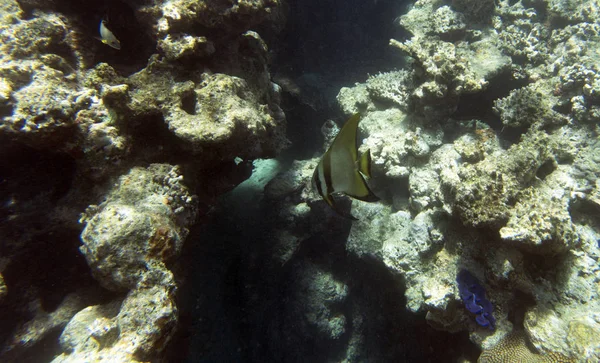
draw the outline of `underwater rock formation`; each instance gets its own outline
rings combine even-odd
[[[357,362],[411,360],[407,346],[425,347],[422,331],[433,341],[437,330],[470,340],[483,351],[479,361],[600,361],[600,115],[600,10],[597,1],[419,0],[396,15],[399,31],[389,50],[409,61],[403,69],[377,69],[359,83],[338,90],[339,120],[360,112],[360,152],[371,149],[373,177],[368,184],[383,201],[369,204],[340,198],[338,205],[358,218],[354,223],[333,214],[309,183],[320,158],[277,162],[251,189],[265,188],[260,197],[247,197],[242,189],[219,198],[249,175],[253,159],[277,157],[288,145],[280,85],[272,81],[266,33],[284,26],[286,3],[276,0],[213,1],[207,0],[108,1],[114,31],[123,46],[118,51],[95,39],[105,8],[95,2],[0,0],[0,321],[1,361],[163,361],[181,326],[179,263],[190,230],[209,220],[217,205],[245,209],[220,222],[231,228],[248,223],[254,240],[241,233],[239,251],[217,238],[212,247],[225,249],[232,261],[222,261],[208,253],[214,265],[229,263],[219,283],[236,285],[239,295],[226,296],[238,310],[228,316],[205,314],[214,321],[188,323],[233,329],[219,319],[238,323],[236,358],[308,361],[328,356],[331,361]],[[299,77],[311,92],[327,86],[323,76],[307,73]],[[324,152],[340,128],[330,119],[323,125]],[[298,94],[296,98],[316,112],[315,98]],[[465,292],[463,269],[478,277]],[[373,351],[374,339],[386,342],[388,350]],[[484,290],[488,304],[475,304]],[[210,238],[201,229],[193,239]],[[210,347],[211,339],[203,336],[200,343]]]
[[[239,165],[233,159],[249,160],[277,156],[289,143],[285,136],[285,116],[279,105],[279,88],[271,82],[266,63],[268,48],[258,33],[247,30],[263,22],[280,23],[279,1],[241,2],[226,6],[214,1],[158,1],[141,5],[134,2],[111,1],[84,5],[57,0],[49,2],[1,0],[0,4],[0,152],[2,156],[3,184],[0,237],[3,241],[0,294],[3,309],[0,359],[21,360],[39,354],[57,356],[56,361],[156,360],[162,354],[179,324],[175,298],[178,286],[172,270],[191,226],[198,221],[200,202],[205,216],[218,196],[247,177],[245,164]],[[99,21],[106,16],[122,49],[111,49],[96,39]],[[39,272],[57,256],[32,252],[57,243],[56,254],[64,253],[60,264],[52,264],[47,273],[59,270],[55,277]],[[40,268],[23,271],[23,258]],[[80,243],[85,262],[74,252]],[[51,339],[61,332],[60,345]],[[85,209],[82,226],[76,222]],[[52,347],[38,354],[42,344]],[[82,287],[95,284],[90,292]]]
[[[147,169],[134,168],[127,174],[121,177],[119,183],[110,191],[101,205],[89,207],[81,221],[86,224],[81,236],[83,244],[81,250],[88,262],[95,277],[102,286],[110,290],[131,290],[141,286],[163,285],[168,286],[173,284],[171,274],[166,267],[179,253],[191,225],[195,220],[197,212],[197,201],[189,192],[182,182],[183,177],[177,167],[161,164],[152,164]]]
[[[592,1],[580,6],[566,2],[493,2],[453,1],[449,7],[427,0],[417,1],[408,13],[400,17],[400,25],[410,32],[409,40],[390,42],[414,60],[403,72],[372,76],[367,82],[339,90],[338,103],[346,115],[361,111],[362,150],[370,149],[373,157],[373,191],[385,199],[380,205],[353,201],[350,209],[359,220],[352,224],[345,246],[347,253],[374,264],[380,264],[405,278],[407,307],[413,311],[427,311],[427,320],[436,328],[451,331],[470,330],[471,340],[487,351],[513,329],[523,329],[540,354],[556,355],[567,360],[592,361],[600,357],[597,344],[589,338],[598,332],[598,278],[599,244],[597,186],[599,173],[597,71],[600,67],[590,51],[600,40],[595,24],[598,6]],[[309,171],[315,160],[295,161],[290,171],[272,181],[279,197],[271,200],[293,225],[310,225],[310,229],[286,229],[273,238],[293,254],[299,242],[290,243],[317,233],[327,235],[332,224],[322,204],[307,192]],[[454,276],[463,268],[485,277],[488,299],[498,308],[496,332],[476,327],[456,305],[460,298]],[[311,210],[297,216],[288,213],[298,205]],[[315,222],[312,215],[326,215]],[[524,321],[513,318],[523,313]],[[521,304],[524,295],[530,303]]]

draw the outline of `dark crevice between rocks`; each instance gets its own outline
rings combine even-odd
[[[346,121],[337,106],[336,97],[341,87],[352,87],[357,82],[364,82],[368,75],[403,67],[404,58],[387,44],[390,38],[402,38],[406,33],[393,21],[403,10],[403,2],[388,1],[338,0],[310,0],[301,2],[293,1],[288,3],[286,27],[280,32],[268,32],[260,33],[270,47],[269,58],[270,72],[275,82],[281,86],[283,91],[282,107],[287,117],[288,138],[292,141],[292,145],[283,156],[290,159],[306,159],[318,154],[323,142],[320,129],[327,119],[336,119],[340,125]]]
[[[28,244],[13,257],[3,272],[9,294],[0,304],[0,319],[2,327],[0,335],[0,341],[4,341],[4,347],[8,345],[10,337],[17,327],[33,318],[28,308],[32,298],[38,300],[43,312],[50,313],[56,310],[68,294],[95,288],[93,295],[84,294],[88,304],[93,305],[107,302],[115,295],[101,288],[94,279],[84,257],[79,250],[79,230],[57,228],[45,234],[34,236]],[[0,357],[1,361],[29,362],[49,362],[60,350],[58,338],[64,326],[57,325],[56,329],[50,330],[31,346],[22,347],[18,346]],[[43,359],[33,359],[42,356],[47,358]]]
[[[222,203],[211,216],[210,223],[195,229],[184,246],[178,276],[185,281],[179,290],[180,325],[176,338],[166,354],[167,360],[173,362],[202,362],[315,361],[340,360],[353,330],[363,329],[368,348],[361,354],[364,361],[453,361],[459,353],[472,357],[466,333],[455,335],[435,331],[426,324],[424,315],[409,314],[405,308],[404,283],[376,261],[365,261],[348,255],[344,246],[351,224],[349,220],[327,216],[333,222],[325,235],[318,235],[301,242],[293,257],[282,265],[275,257],[278,253],[276,229],[285,229],[277,215],[277,205],[267,205],[248,214],[256,205],[232,206]],[[320,130],[327,118],[335,118],[340,126],[345,120],[336,105],[335,98],[339,89],[367,79],[368,75],[401,67],[404,58],[387,45],[390,38],[406,38],[405,32],[395,27],[394,20],[403,5],[393,1],[312,1],[290,2],[288,25],[281,33],[258,31],[270,47],[270,72],[283,89],[282,103],[287,119],[288,136],[294,144],[285,156],[289,159],[305,159],[321,153],[323,141]],[[361,328],[348,319],[347,331],[335,342],[322,340],[317,334],[301,334],[299,329],[306,329],[301,311],[290,314],[294,296],[303,296],[296,282],[306,264],[316,265],[347,284],[351,291],[346,301],[332,307],[348,315],[366,313]],[[286,227],[310,229],[310,225],[296,226],[291,224]],[[347,199],[339,203],[349,208]],[[330,209],[322,208],[320,213],[328,213]]]
[[[273,222],[269,216],[276,213],[266,205],[247,219],[239,219],[239,215],[247,215],[229,207],[223,208],[215,214],[213,223],[192,232],[190,239],[184,248],[182,265],[186,281],[180,290],[178,306],[181,314],[178,336],[167,355],[169,362],[269,362],[340,361],[344,356],[353,334],[360,332],[364,345],[360,345],[358,360],[371,361],[454,361],[463,356],[475,360],[479,353],[476,347],[470,343],[466,333],[452,334],[437,331],[427,325],[424,314],[412,314],[406,310],[404,279],[393,274],[378,260],[356,257],[347,253],[345,244],[351,225],[350,221],[340,218],[324,234],[316,235],[300,243],[292,258],[283,265],[271,257],[277,254],[278,245],[273,242]],[[297,306],[305,294],[299,281],[304,277],[306,264],[330,273],[349,287],[349,293],[345,300],[327,305],[331,310],[346,316],[346,330],[336,341],[320,336],[321,332],[311,326],[306,326],[302,306]]]
[[[586,199],[582,200],[575,200],[570,203],[569,208],[569,212],[574,223],[579,225],[583,225],[591,227],[598,234],[600,234],[600,204],[591,201]],[[600,238],[597,244],[600,249]]]
[[[15,354],[14,352],[10,352],[4,356],[0,355],[0,358],[3,363],[20,363],[25,362],[29,363],[44,362],[50,362],[57,356],[62,353],[62,349],[58,343],[61,332],[60,326],[48,332],[43,338],[29,346],[28,346],[26,350],[21,350]]]
[[[194,91],[191,91],[186,94],[182,95],[181,100],[181,107],[187,114],[191,115],[195,115],[196,113],[197,99]]]
[[[78,249],[80,245],[79,235],[80,230],[65,230],[51,231],[46,234],[38,236],[13,258],[3,273],[9,290],[19,291],[25,294],[30,288],[38,292],[42,309],[46,312],[53,312],[67,294],[81,288],[98,284],[94,280],[84,257]]]
[[[515,80],[508,70],[497,75],[489,80],[489,86],[482,92],[461,95],[457,109],[451,117],[458,120],[463,120],[478,119],[488,124],[497,133],[501,135],[501,144],[506,149],[516,142],[520,141],[521,136],[527,131],[527,128],[504,127],[501,120],[498,115],[493,112],[493,104],[495,100],[508,96],[512,90],[520,88],[528,84],[528,80]]]
[[[14,108],[10,105],[6,104],[4,105],[0,105],[0,119],[6,117],[12,116]]]
[[[157,113],[132,120],[128,120],[128,123],[122,125],[123,132],[131,137],[131,144],[133,148],[131,151],[132,156],[130,159],[135,161],[135,165],[155,163],[171,163],[176,164],[182,162],[190,161],[191,157],[182,144],[184,142],[172,133],[169,129],[161,113]]]
[[[536,305],[535,299],[533,295],[534,291],[523,291],[515,290],[513,293],[513,298],[511,304],[512,309],[509,310],[508,315],[508,320],[513,323],[513,330],[519,330],[524,329],[524,324],[525,316],[526,312]]]
[[[0,209],[0,219],[10,218],[13,222],[22,218],[24,223],[38,220],[43,221],[47,219],[47,213],[44,208],[51,207],[70,190],[75,172],[75,162],[68,154],[37,150],[19,143],[7,141],[0,149]]]
[[[570,99],[566,99],[558,102],[553,108],[553,110],[563,115],[567,116],[571,113],[572,107],[572,103]]]
[[[358,306],[367,307],[363,311],[363,326],[365,341],[364,352],[374,353],[375,357],[370,354],[363,356],[364,360],[385,361],[427,362],[458,361],[461,357],[475,362],[480,352],[475,345],[469,341],[467,332],[452,334],[447,332],[435,330],[427,324],[424,312],[415,314],[406,309],[405,289],[404,282],[397,276],[392,275],[389,270],[378,261],[351,257],[348,266],[350,272],[348,282],[351,288],[350,299],[357,300]]]
[[[233,161],[217,161],[213,151],[206,147],[205,153],[194,154],[190,153],[191,145],[186,145],[184,140],[177,137],[168,127],[162,115],[158,113],[132,120],[122,126],[124,133],[131,137],[132,148],[128,163],[120,166],[124,172],[134,166],[146,166],[153,163],[165,163],[181,166],[188,186],[198,198],[200,205],[200,219],[204,220],[214,208],[220,196],[232,189],[251,175],[252,169],[252,161],[247,161],[237,164]],[[182,99],[182,106],[188,108],[188,112],[192,111],[195,102],[195,96]]]
[[[564,266],[565,260],[569,258],[567,254],[544,254],[532,253],[527,251],[521,250],[523,254],[523,266],[529,277],[534,281],[542,278],[551,282],[552,283],[558,283],[558,275],[560,272],[565,270],[560,267]]]
[[[0,244],[0,255],[9,259],[2,272],[9,294],[0,302],[0,340],[7,347],[7,340],[17,327],[31,319],[31,301],[38,301],[42,310],[47,313],[55,311],[65,297],[70,293],[98,285],[92,277],[89,267],[80,251],[79,229],[68,226],[61,219],[61,214],[56,208],[70,191],[75,175],[75,163],[69,155],[34,149],[18,143],[5,140],[0,148],[0,223],[0,230],[3,240]],[[48,354],[51,358],[58,348],[57,331],[49,333],[32,347],[15,349],[0,357],[1,361],[49,361],[50,359],[37,360],[28,358]]]
[[[89,40],[94,42],[93,64],[104,62],[109,64],[124,77],[140,70],[146,66],[149,57],[156,50],[156,39],[151,38],[152,29],[147,29],[136,19],[134,4],[118,0],[108,0],[100,3],[100,8],[88,8],[78,14],[82,26]],[[114,49],[107,45],[103,44],[95,38],[99,36],[99,24],[102,19],[105,19],[110,30],[120,42],[121,50]],[[90,2],[85,2],[86,7]]]
[[[542,180],[543,180],[554,171],[557,167],[556,163],[553,159],[549,159],[539,166],[536,172],[536,177]]]

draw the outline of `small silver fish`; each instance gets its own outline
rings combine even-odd
[[[120,50],[121,48],[120,42],[111,31],[107,28],[105,20],[101,20],[99,27],[100,38],[99,39],[101,42],[115,49]]]

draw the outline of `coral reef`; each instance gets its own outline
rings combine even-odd
[[[169,349],[180,350],[182,329],[196,330],[199,356],[217,347],[232,361],[415,361],[434,354],[461,355],[471,346],[482,351],[479,362],[590,362],[600,360],[600,62],[600,6],[593,0],[417,0],[409,7],[395,9],[397,31],[388,43],[400,69],[373,69],[357,83],[345,82],[337,94],[339,121],[360,112],[359,151],[372,150],[372,191],[383,200],[375,204],[340,198],[336,204],[359,219],[352,222],[335,215],[309,183],[320,157],[340,129],[332,119],[321,128],[323,142],[295,161],[295,153],[273,161],[288,145],[285,116],[301,106],[295,130],[312,127],[306,117],[322,120],[332,84],[327,76],[307,70],[300,76],[290,79],[269,47],[284,24],[289,4],[278,0],[213,1],[207,0],[107,1],[102,4],[65,1],[0,0],[0,336],[2,361],[107,362],[169,361]],[[99,20],[109,15],[123,49],[115,50],[95,40]],[[181,289],[183,269],[197,270],[201,288]],[[320,52],[319,35],[297,42],[295,52]],[[341,45],[355,41],[362,31],[331,22],[329,29],[353,29],[339,36]],[[208,337],[206,325],[223,335]],[[276,79],[269,73],[279,65],[281,73]],[[221,357],[206,355],[201,359],[219,361]]]
[[[407,69],[371,76],[367,82],[339,90],[338,103],[346,116],[358,111],[365,115],[361,124],[363,147],[371,149],[373,157],[373,192],[384,197],[384,203],[372,205],[354,200],[350,207],[359,221],[353,223],[345,243],[346,253],[373,264],[379,264],[404,278],[406,307],[415,312],[426,311],[429,325],[447,331],[469,330],[472,341],[484,349],[483,362],[498,356],[499,361],[512,361],[497,344],[511,331],[521,329],[538,352],[534,352],[519,340],[515,346],[534,361],[593,361],[598,359],[598,345],[589,338],[598,332],[598,264],[599,247],[597,180],[599,171],[597,74],[598,60],[593,60],[589,48],[598,45],[598,32],[594,24],[598,5],[552,2],[545,14],[545,2],[485,2],[455,1],[448,7],[437,1],[418,1],[398,22],[410,34],[407,41],[391,40],[390,45],[413,58]],[[265,192],[280,212],[277,219],[301,228],[277,228],[274,244],[288,250],[279,254],[290,257],[298,248],[298,242],[316,234],[329,235],[333,223],[323,206],[309,191],[309,172],[315,160],[296,161],[288,172],[272,180]],[[463,268],[485,278],[486,298],[495,306],[496,331],[479,327],[459,307],[461,287],[454,278]],[[292,213],[302,206],[303,214]]]
[[[86,225],[81,235],[82,243],[81,250],[91,268],[96,279],[104,287],[110,290],[132,290],[142,286],[163,285],[169,289],[174,287],[173,277],[165,266],[179,254],[191,223],[196,220],[197,202],[181,182],[183,178],[177,167],[161,164],[152,164],[147,169],[135,168],[120,178],[119,183],[110,191],[101,205],[89,207],[82,220]]]
[[[515,362],[515,361],[526,362],[536,362],[561,363],[572,362],[572,360],[565,357],[558,353],[550,353],[543,355],[536,353],[529,348],[524,332],[520,331],[510,333],[495,346],[492,348],[484,351],[478,359],[478,363]]]
[[[400,25],[412,34],[411,38],[403,42],[392,39],[390,44],[408,54],[413,59],[418,75],[411,97],[417,115],[421,115],[430,121],[449,116],[456,110],[461,95],[478,92],[487,88],[490,79],[506,70],[510,65],[510,58],[501,52],[496,36],[490,34],[489,38],[485,38],[479,33],[475,33],[473,29],[469,29],[464,22],[462,13],[454,11],[450,6],[436,7],[436,1],[418,1],[412,10],[400,17]],[[469,41],[455,42],[466,38],[474,38]]]
[[[226,5],[213,1],[160,1],[144,4],[115,1],[84,5],[59,0],[50,2],[5,0],[0,3],[0,152],[2,156],[2,250],[0,296],[3,326],[0,339],[4,343],[0,359],[44,361],[56,356],[55,361],[127,361],[159,359],[178,327],[177,286],[173,270],[191,226],[211,210],[216,199],[248,176],[246,164],[233,162],[238,158],[245,160],[277,156],[289,143],[285,136],[285,116],[279,105],[279,88],[271,82],[267,66],[267,47],[259,34],[248,29],[264,22],[277,29],[280,19],[279,1],[249,1]],[[111,29],[121,42],[121,50],[111,49],[95,39],[101,17],[110,16]],[[35,253],[54,245],[56,253]],[[27,272],[24,265],[40,266]],[[62,253],[61,263],[51,261]],[[78,246],[86,260],[79,259]],[[51,341],[62,331],[60,341]],[[90,291],[83,289],[87,285],[96,286]]]

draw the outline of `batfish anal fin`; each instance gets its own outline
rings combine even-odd
[[[355,179],[353,185],[353,190],[343,192],[347,195],[356,199],[367,202],[375,202],[381,200],[371,191],[362,175],[357,170],[354,174]]]
[[[335,203],[334,198],[330,195],[326,195],[328,196],[323,196],[323,198],[327,204],[331,207],[331,209],[335,211],[335,213],[344,218],[352,220],[359,220],[351,214],[350,213],[346,213],[340,210]]]
[[[370,150],[368,150],[362,154],[359,160],[358,167],[359,171],[364,175],[369,178],[371,178],[371,157]]]

